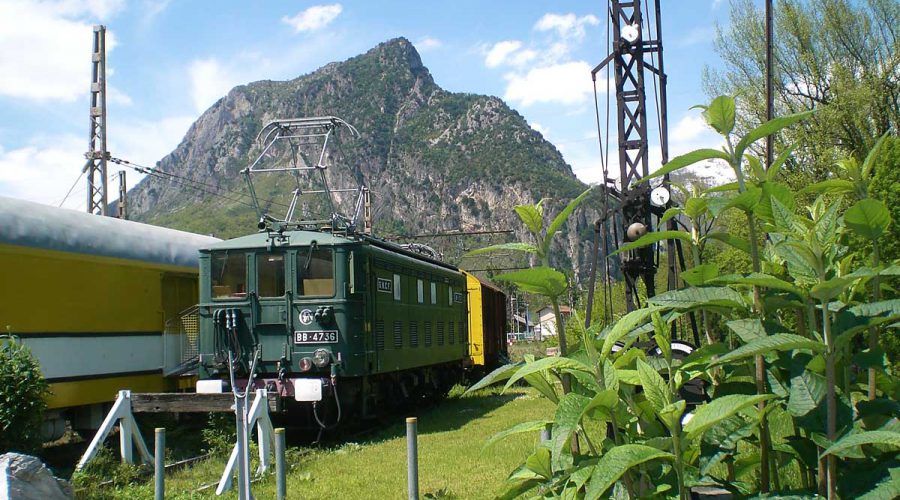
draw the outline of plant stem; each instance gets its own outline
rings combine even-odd
[[[831,320],[828,301],[822,301],[823,319],[823,327],[826,345],[826,385],[827,437],[830,442],[834,442],[836,438],[836,420],[837,414],[835,380],[835,360],[834,341],[831,330]],[[827,499],[832,500],[836,498],[836,459],[835,455],[828,455],[827,460]]]
[[[876,396],[876,367],[869,367],[868,372],[868,400],[874,400]],[[874,352],[879,348],[878,327],[870,327],[869,348],[870,352]],[[872,264],[876,272],[880,264],[879,246],[877,240],[873,240],[873,245]],[[879,301],[881,297],[880,290],[880,276],[876,274],[873,280],[873,298],[875,302]]]
[[[767,494],[770,489],[770,461],[769,450],[771,445],[767,417],[765,410],[765,401],[759,401],[758,406],[760,413],[759,435],[760,447],[760,491]],[[753,271],[759,274],[761,267],[758,245],[758,238],[754,215],[749,210],[746,214],[748,224],[750,251]],[[747,190],[741,166],[742,158],[735,157],[731,138],[727,137],[727,148],[732,157],[731,161],[738,183],[738,191],[743,194]],[[756,355],[755,360],[755,374],[757,394],[762,395],[767,393],[765,373],[765,361],[763,355]],[[754,308],[757,314],[762,320],[766,317],[759,286],[753,285],[753,294]]]

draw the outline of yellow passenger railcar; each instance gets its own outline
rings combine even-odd
[[[175,389],[179,379],[163,377],[165,368],[181,362],[178,349],[163,331],[177,319],[180,312],[197,303],[198,249],[219,240],[214,238],[137,223],[0,197],[0,331],[17,337],[33,351],[52,390],[48,402],[48,438],[60,433],[62,420],[69,419],[75,428],[94,429],[103,417],[105,403],[112,401],[119,389],[152,392]]]

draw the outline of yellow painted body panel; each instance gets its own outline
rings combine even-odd
[[[52,393],[47,402],[50,409],[71,407],[113,401],[119,390],[128,389],[134,392],[163,392],[174,389],[174,384],[163,378],[161,374],[101,378],[50,384],[50,389]]]
[[[469,312],[468,318],[469,334],[469,357],[474,365],[485,366],[484,345],[484,329],[482,295],[481,282],[474,276],[465,272],[467,283],[468,308]]]
[[[126,334],[130,332],[159,332],[161,337],[167,320],[176,318],[181,311],[198,302],[197,281],[198,269],[147,262],[12,245],[0,245],[0,333],[24,334],[53,336],[79,334],[94,337],[105,334]],[[52,408],[64,408],[113,401],[118,390],[127,389],[137,392],[160,392],[194,385],[192,380],[167,380],[159,373],[116,376],[52,383],[48,406]]]
[[[0,327],[13,333],[88,332],[92,333],[115,332],[139,332],[162,331],[164,323],[162,297],[162,274],[174,271],[180,274],[192,274],[195,283],[198,270],[119,259],[104,258],[40,249],[3,245],[0,249],[0,274],[3,278],[4,286],[0,287]]]

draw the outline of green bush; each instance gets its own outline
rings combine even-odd
[[[49,388],[40,371],[40,366],[27,347],[11,337],[0,340],[0,453],[8,451],[32,452],[41,445],[41,429],[46,402],[45,398],[49,393]]]

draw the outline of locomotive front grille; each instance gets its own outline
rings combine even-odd
[[[432,322],[426,321],[424,326],[425,346],[430,348],[432,344]]]
[[[451,321],[450,323],[449,321],[449,335],[448,344],[453,345],[455,342],[455,323]]]
[[[443,321],[439,321],[437,324],[437,342],[439,346],[444,345],[445,335],[445,326]]]
[[[385,325],[383,320],[377,320],[375,328],[375,344],[376,350],[380,351],[385,349]]]
[[[415,321],[411,321],[409,325],[409,329],[410,345],[412,347],[418,347],[419,343],[418,332],[418,323]]]

